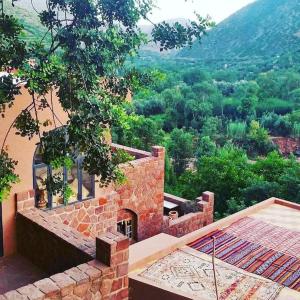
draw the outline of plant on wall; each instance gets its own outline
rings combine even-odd
[[[9,158],[6,152],[2,151],[0,155],[0,203],[7,197],[11,189],[11,184],[18,182],[18,176],[14,173],[14,169],[16,162]]]
[[[45,28],[45,35],[37,42],[23,42],[22,37],[22,27],[14,16],[5,15],[5,7],[18,1],[14,0],[10,3],[4,0],[0,0],[0,69],[5,70],[12,68],[17,70],[14,75],[1,76],[0,81],[0,112],[5,118],[5,109],[13,105],[16,95],[21,94],[20,87],[22,82],[30,97],[30,105],[17,116],[10,129],[14,127],[19,135],[30,138],[39,136],[43,161],[47,164],[59,161],[63,163],[66,157],[74,161],[79,153],[84,153],[83,167],[89,174],[98,176],[101,185],[106,185],[118,179],[121,173],[111,155],[111,149],[105,138],[105,133],[118,119],[120,110],[129,90],[134,92],[141,87],[151,83],[151,76],[129,67],[125,63],[128,57],[137,55],[140,46],[147,42],[147,37],[139,30],[138,23],[141,19],[148,19],[154,6],[153,0],[45,0],[45,8],[38,13],[41,23]],[[152,34],[154,42],[159,43],[162,51],[190,45],[195,38],[200,38],[212,24],[208,18],[204,19],[198,16],[198,22],[192,22],[186,26],[176,23],[172,26],[164,22],[154,26]],[[67,124],[62,125],[54,110],[52,100],[53,92],[57,95],[61,106],[69,118]],[[0,168],[8,170],[8,174],[15,176],[13,172],[14,161],[9,160],[7,153],[2,148]],[[48,108],[52,114],[51,122],[40,122],[38,111]],[[58,130],[47,131],[42,128],[50,124]],[[8,177],[9,185],[15,181],[15,177]],[[4,180],[6,174],[0,173],[0,180]],[[8,188],[0,186],[0,193]],[[17,84],[16,77],[20,80]]]

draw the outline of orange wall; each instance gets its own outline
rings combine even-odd
[[[13,186],[9,199],[5,200],[3,203],[3,220],[4,242],[4,256],[14,253],[16,247],[15,234],[15,194],[20,192],[27,191],[33,188],[33,179],[32,169],[33,157],[38,141],[38,137],[35,137],[31,140],[15,135],[15,130],[13,129],[10,133],[6,142],[8,148],[8,152],[11,158],[18,161],[18,164],[16,168],[16,172],[20,178],[20,183]],[[0,144],[1,147],[8,129],[18,114],[30,104],[31,97],[24,88],[21,89],[22,95],[16,97],[14,104],[11,108],[7,108],[4,119],[0,119]],[[56,114],[62,123],[65,123],[67,119],[65,114],[59,105],[58,100],[53,92],[53,99],[54,109]],[[50,109],[48,108],[43,111],[38,111],[39,118],[42,120],[52,119],[52,115]],[[43,131],[47,131],[51,130],[55,127],[53,125],[43,128]],[[47,98],[50,104],[50,94]],[[59,126],[59,122],[57,122],[57,126]]]

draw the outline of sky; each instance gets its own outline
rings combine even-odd
[[[154,10],[152,15],[150,19],[156,23],[165,20],[177,18],[194,19],[194,10],[202,16],[206,16],[208,15],[213,18],[211,19],[218,23],[238,10],[243,7],[250,3],[256,0],[155,0],[158,8]],[[145,21],[143,21],[142,24],[149,24]]]

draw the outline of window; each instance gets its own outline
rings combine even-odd
[[[133,236],[133,221],[131,220],[125,220],[117,223],[117,231],[128,237],[131,241],[134,237]]]
[[[95,189],[95,183],[94,176],[89,175],[86,171],[83,170],[82,165],[83,157],[79,157],[74,165],[70,170],[64,167],[60,169],[54,170],[49,166],[43,163],[41,159],[41,155],[39,153],[39,148],[38,146],[34,159],[33,171],[34,177],[34,187],[36,194],[36,203],[37,207],[44,209],[51,209],[56,207],[73,203],[84,200],[89,199],[94,197]],[[53,195],[48,192],[45,185],[45,181],[49,175],[56,175],[54,174],[62,176],[62,180],[73,190],[73,194],[69,200],[66,202],[64,198],[61,194],[57,195]]]
[[[137,230],[138,228],[137,223],[137,214],[132,211],[128,209],[122,209],[118,211],[117,216],[117,231],[128,237],[132,243],[136,241],[137,241]]]

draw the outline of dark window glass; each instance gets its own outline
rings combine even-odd
[[[94,183],[95,185],[94,176],[89,175],[89,174],[81,168],[82,157],[79,158],[71,169],[62,168],[53,170],[52,168],[42,163],[40,152],[38,147],[35,154],[34,161],[33,172],[34,170],[34,186],[36,193],[36,203],[37,207],[44,209],[49,208],[54,208],[63,205],[68,204],[87,199],[94,197]],[[66,202],[62,194],[53,195],[49,194],[46,188],[45,182],[48,176],[57,175],[72,189],[73,193],[72,197]]]
[[[93,176],[89,175],[85,170],[82,170],[82,188],[81,186],[82,192],[82,199],[87,199],[93,197],[94,193],[94,183]]]
[[[117,231],[128,237],[131,240],[133,237],[133,224],[132,220],[125,220],[117,223]]]
[[[49,207],[50,203],[49,202],[49,197],[48,192],[46,188],[45,182],[48,176],[48,167],[45,165],[38,165],[34,167],[35,177],[35,182],[34,182],[36,194],[36,198],[37,206],[40,208],[45,208]]]
[[[79,193],[79,184],[78,171],[78,167],[76,163],[71,169],[67,171],[67,182],[70,188],[72,189],[73,193],[73,194],[69,200],[69,203],[72,203],[77,201],[80,200]]]

